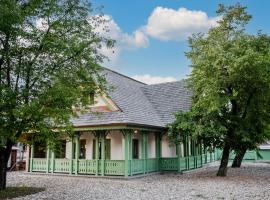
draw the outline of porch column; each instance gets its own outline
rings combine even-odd
[[[31,149],[30,152],[31,150],[30,157],[30,172],[34,171],[33,170],[33,164],[34,150],[34,144],[31,145]]]
[[[99,166],[99,142],[100,134],[98,132],[94,132],[95,138],[95,153],[96,167],[96,176],[98,176]]]
[[[51,156],[52,154],[50,165],[51,163],[51,172],[54,173],[55,165],[55,153],[53,149],[51,152]]]
[[[188,171],[189,167],[189,161],[190,150],[190,146],[189,142],[190,144],[189,137],[190,136],[186,135],[186,154],[187,160],[186,164],[187,166],[186,167]]]
[[[80,140],[80,135],[76,135],[75,140],[76,145],[75,154],[75,174],[78,174],[79,167],[78,166],[79,159],[80,149],[80,142],[79,138]]]
[[[157,171],[160,171],[160,163],[162,148],[161,150],[161,145],[162,133],[158,132],[155,134],[155,145],[156,157],[158,165],[157,166]]]
[[[105,137],[106,139],[105,131],[102,131],[100,135],[101,141],[101,176],[104,176],[105,172]]]
[[[177,162],[177,171],[180,172],[181,172],[180,157],[180,143],[176,143],[176,148]]]
[[[46,173],[49,173],[50,167],[50,148],[48,142],[47,145],[47,152],[46,152],[47,166]]]
[[[74,154],[73,156],[74,148],[74,140],[72,136],[70,139],[71,146],[70,144],[70,167],[69,165],[70,168],[69,173],[72,174],[73,172],[73,158]]]
[[[144,162],[143,167],[143,169],[144,175],[147,171],[147,160],[148,154],[147,149],[148,151],[147,147],[148,149],[148,137],[147,132],[143,131],[141,132],[142,136],[142,154],[143,164]]]
[[[131,166],[130,159],[130,154],[131,134],[131,130],[122,130],[122,133],[124,137],[124,141],[125,145],[124,143],[125,155],[125,172],[124,170],[125,177],[128,177],[129,176],[130,164]]]

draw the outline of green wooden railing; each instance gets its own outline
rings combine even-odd
[[[69,173],[70,167],[70,160],[68,159],[54,159],[54,167],[53,172],[62,173]]]
[[[87,174],[92,175],[96,174],[101,175],[108,175],[121,176],[125,175],[125,160],[104,160],[104,167],[102,167],[103,161],[99,160],[73,159],[71,164],[69,159],[49,159],[49,167],[46,158],[32,158],[32,171],[37,172],[65,173],[82,174]],[[158,171],[183,171],[195,169],[204,166],[202,165],[211,162],[209,161],[214,161],[214,156],[211,157],[210,153],[195,156],[183,157],[180,158],[176,157],[150,158],[145,160],[143,159],[137,159],[129,160],[129,169],[128,171],[129,175],[133,175]],[[96,172],[98,168],[98,174]]]
[[[156,158],[149,158],[149,160],[148,158],[146,162],[147,164],[147,172],[153,172],[158,171],[158,167],[159,163],[158,165],[158,159]]]
[[[78,173],[81,174],[95,174],[96,172],[96,160],[89,160],[79,159],[78,162]]]
[[[124,171],[125,163],[123,160],[105,160],[105,175],[124,175]]]
[[[32,171],[39,172],[45,172],[47,169],[47,159],[45,158],[35,158],[31,161],[33,162],[32,165]]]
[[[177,162],[178,160],[178,158],[177,157],[171,158],[164,158],[164,157],[160,159],[160,167],[162,171],[176,171],[178,166]]]
[[[144,160],[142,159],[134,159],[130,162],[132,163],[132,174],[139,174],[144,173]]]

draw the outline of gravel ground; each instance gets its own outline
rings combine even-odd
[[[12,172],[8,174],[8,186],[23,185],[41,187],[45,187],[47,191],[25,197],[20,199],[55,199],[59,200],[66,199],[74,199],[78,200],[85,199],[160,199],[246,199],[270,199],[270,164],[262,163],[246,163],[239,169],[234,169],[228,168],[228,177],[216,177],[217,166],[208,167],[195,172],[181,175],[173,174],[168,174],[152,175],[145,177],[126,180],[120,179],[93,178],[85,177],[79,177],[36,175],[32,175],[20,172]]]

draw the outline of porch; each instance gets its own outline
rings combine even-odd
[[[35,146],[31,145],[31,152],[29,161],[29,172],[57,173],[90,175],[103,176],[124,176],[126,177],[140,174],[144,174],[153,172],[170,171],[174,171],[178,172],[200,168],[204,164],[215,160],[215,153],[204,152],[201,145],[189,137],[185,138],[184,142],[178,145],[170,145],[167,135],[163,132],[157,131],[151,131],[132,129],[125,129],[121,130],[98,130],[87,132],[80,132],[73,138],[68,138],[65,140],[64,151],[61,156],[56,156],[57,153],[48,148],[46,150],[46,157],[35,156]]]

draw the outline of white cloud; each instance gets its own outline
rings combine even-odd
[[[164,77],[160,76],[154,76],[147,74],[143,75],[136,75],[131,78],[133,78],[139,81],[143,82],[147,84],[155,84],[169,82],[177,81],[177,79],[175,77],[169,76]]]
[[[178,10],[170,9],[171,8],[156,7],[148,19],[147,25],[143,27],[144,32],[148,35],[154,38],[167,41],[168,40],[186,40],[189,35],[190,37],[192,33],[205,32],[210,29],[208,28],[214,27],[218,25],[217,21],[221,18],[215,17],[211,18],[206,15],[208,14],[202,11],[190,10],[183,8],[179,8]]]
[[[141,48],[145,48],[148,47],[149,43],[148,38],[140,29],[135,30],[132,34],[130,34],[123,32],[116,22],[114,21],[112,17],[108,15],[103,15],[100,20],[104,23],[101,23],[95,27],[95,31],[102,36],[112,39],[116,41],[115,45],[113,48],[109,49],[105,46],[101,48],[101,53],[108,57],[110,61],[108,63],[113,64],[117,63],[118,58],[122,51],[125,50],[133,50]],[[90,20],[90,24],[91,22],[91,17]],[[98,16],[93,16],[96,17]],[[105,64],[107,63],[106,61]]]

